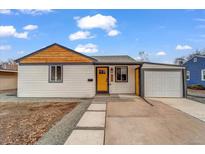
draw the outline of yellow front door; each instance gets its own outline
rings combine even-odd
[[[136,95],[139,96],[139,83],[140,85],[139,78],[139,68],[136,68],[135,73],[135,85]]]
[[[97,70],[97,92],[108,92],[108,68],[106,67],[98,67]]]

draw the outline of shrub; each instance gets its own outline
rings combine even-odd
[[[205,90],[205,87],[202,85],[195,84],[197,85],[192,85],[188,86],[189,89],[200,90]]]

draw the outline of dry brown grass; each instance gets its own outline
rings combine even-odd
[[[58,121],[66,114],[70,112],[78,103],[65,103],[54,102],[50,103],[25,103],[17,104],[11,103],[1,104],[0,102],[0,144],[33,144],[46,132]]]

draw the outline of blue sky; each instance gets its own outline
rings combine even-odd
[[[153,62],[172,63],[175,58],[189,54],[198,49],[204,49],[205,45],[205,10],[0,10],[0,59],[5,60],[9,58],[18,58],[44,47],[53,43],[58,43],[87,55],[129,55],[135,58],[139,59],[138,54],[140,51],[144,51],[149,55],[149,60]]]

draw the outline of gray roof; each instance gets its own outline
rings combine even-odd
[[[97,60],[96,64],[97,63],[114,63],[112,64],[117,63],[127,63],[129,64],[136,63],[138,62],[129,56],[125,55],[113,55],[111,56],[93,56],[91,57]]]

